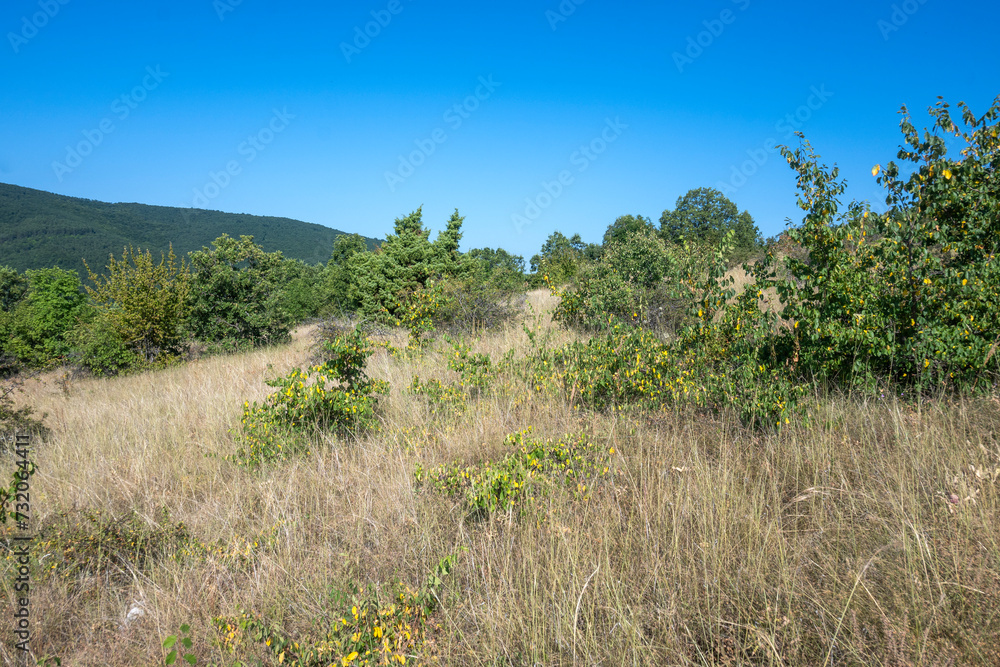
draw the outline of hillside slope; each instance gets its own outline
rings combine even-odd
[[[84,272],[83,259],[95,270],[106,265],[110,253],[119,256],[126,245],[152,250],[155,256],[172,245],[178,256],[202,248],[224,233],[231,236],[250,235],[268,252],[281,250],[285,256],[312,264],[328,261],[335,237],[345,232],[324,226],[291,219],[128,203],[110,203],[64,196],[18,186],[0,183],[0,265],[8,265],[18,270],[56,266]],[[370,248],[377,243],[377,239],[366,239]]]

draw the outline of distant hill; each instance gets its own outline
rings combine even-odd
[[[279,250],[287,257],[315,264],[329,260],[335,238],[345,232],[320,225],[290,219],[128,203],[113,204],[61,195],[0,183],[0,265],[8,265],[20,271],[54,266],[76,270],[85,277],[84,259],[98,272],[106,265],[110,254],[120,257],[125,245],[151,250],[156,258],[172,244],[178,257],[206,246],[224,233],[234,237],[250,235],[268,252]],[[375,239],[365,238],[371,249],[379,242]]]

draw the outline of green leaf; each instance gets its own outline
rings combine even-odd
[[[177,636],[168,636],[163,642],[163,646],[165,649],[169,649],[174,646],[177,641]]]

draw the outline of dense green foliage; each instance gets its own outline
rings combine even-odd
[[[578,233],[569,238],[560,232],[556,231],[549,236],[538,254],[531,258],[530,265],[532,273],[539,276],[548,276],[549,280],[557,284],[573,280],[586,261],[595,260],[601,255],[602,249],[599,245],[585,243]]]
[[[111,256],[106,268],[107,275],[97,275],[87,266],[89,277],[95,286],[85,288],[98,312],[97,319],[108,330],[98,337],[119,340],[125,349],[146,364],[155,366],[167,363],[181,354],[185,327],[190,308],[188,301],[191,280],[187,267],[183,262],[178,266],[173,250],[156,264],[149,251],[141,252],[127,247],[120,261]],[[99,373],[107,371],[103,363],[91,364],[87,356],[83,363]]]
[[[684,241],[698,244],[719,245],[731,230],[732,234],[732,252],[742,258],[762,244],[760,234],[752,217],[747,211],[739,212],[737,206],[719,191],[713,188],[696,188],[678,198],[674,210],[665,210],[660,219],[660,233],[668,243],[680,243]]]
[[[286,341],[293,322],[292,316],[285,308],[285,297],[282,287],[286,276],[283,257],[280,252],[268,253],[254,243],[252,237],[243,236],[238,240],[225,235],[213,241],[213,249],[205,248],[190,255],[193,273],[190,296],[190,330],[197,340],[231,349],[271,344]]]
[[[26,271],[24,275],[27,287],[23,297],[0,321],[0,331],[6,340],[4,351],[25,365],[37,367],[49,366],[64,360],[70,352],[69,333],[87,314],[88,306],[79,276],[76,272],[51,268]]]
[[[351,299],[351,285],[353,273],[353,265],[356,258],[367,251],[367,247],[364,238],[356,234],[347,234],[336,237],[331,255],[320,277],[325,301],[320,307],[321,312],[328,313],[338,313],[349,312],[355,309],[358,304]]]
[[[393,234],[389,234],[377,253],[355,254],[350,263],[352,275],[349,296],[350,301],[357,304],[360,314],[368,318],[386,321],[398,320],[404,315],[406,298],[428,287],[432,282],[458,277],[469,269],[465,257],[458,251],[463,219],[456,210],[447,222],[446,229],[439,234],[433,243],[429,239],[429,231],[423,227],[421,208],[409,215],[396,220]]]
[[[808,144],[782,152],[797,175],[804,221],[785,235],[805,252],[776,258],[772,253],[746,270],[754,283],[738,294],[726,270],[737,232],[731,228],[709,262],[667,261],[663,284],[681,287],[671,295],[685,305],[686,319],[669,341],[626,325],[650,323],[642,308],[657,275],[628,270],[638,256],[659,256],[646,240],[647,250],[616,261],[613,253],[575,289],[564,291],[555,317],[575,326],[606,322],[604,334],[554,350],[539,350],[545,381],[556,379],[576,401],[598,408],[640,405],[648,408],[679,403],[710,409],[735,408],[746,423],[768,426],[788,424],[798,402],[818,385],[868,395],[993,391],[1000,377],[1000,311],[1000,269],[996,260],[1000,244],[1000,142],[997,138],[1000,100],[980,119],[961,104],[964,130],[955,125],[944,102],[931,110],[935,127],[919,135],[907,114],[901,124],[905,142],[898,157],[913,164],[906,175],[895,162],[872,170],[887,191],[888,212],[876,216],[865,203],[851,203],[841,214],[839,198],[846,186],[836,170],[822,166]],[[959,158],[949,158],[944,134],[962,146]],[[764,305],[765,291],[778,295],[777,310]]]
[[[656,233],[656,228],[649,218],[639,215],[625,215],[618,218],[609,226],[604,235],[603,240],[604,247],[608,247],[617,243],[620,243],[645,232]]]
[[[787,267],[791,279],[775,284],[785,305],[783,315],[795,325],[782,335],[781,344],[795,351],[798,372],[872,391],[880,383],[921,391],[943,388],[967,391],[981,389],[995,381],[1000,362],[995,353],[1000,337],[1000,268],[997,261],[1000,245],[1000,142],[997,138],[1000,100],[979,119],[961,104],[963,129],[954,122],[944,101],[930,111],[935,121],[932,130],[919,134],[907,114],[901,124],[905,142],[897,157],[913,166],[902,168],[894,162],[872,170],[887,193],[888,212],[878,216],[856,202],[840,215],[838,197],[846,185],[837,179],[837,171],[821,166],[807,144],[797,151],[784,150],[784,155],[798,174],[805,220],[788,235],[809,250],[808,261],[790,260]],[[946,137],[961,147],[961,157],[949,158]]]
[[[288,219],[204,210],[125,203],[108,203],[64,196],[7,184],[0,184],[0,265],[6,264],[20,271],[55,266],[84,271],[82,259],[94,267],[103,266],[109,256],[127,246],[139,247],[153,252],[154,256],[167,253],[171,244],[179,256],[198,250],[223,234],[233,236],[252,235],[267,252],[281,251],[284,256],[314,264],[326,262],[332,242],[343,232],[325,226]],[[374,248],[378,240],[365,239],[368,249]]]

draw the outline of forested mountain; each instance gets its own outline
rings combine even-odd
[[[126,245],[152,250],[155,256],[172,246],[179,257],[208,245],[224,233],[237,238],[241,235],[252,235],[257,243],[269,252],[280,250],[288,258],[300,259],[310,264],[328,261],[336,237],[344,232],[324,226],[291,219],[128,203],[108,203],[64,196],[32,189],[0,183],[0,265],[8,265],[20,271],[55,266],[84,272],[84,258],[95,271],[104,266],[112,253],[119,257]],[[370,249],[378,240],[365,238]]]

